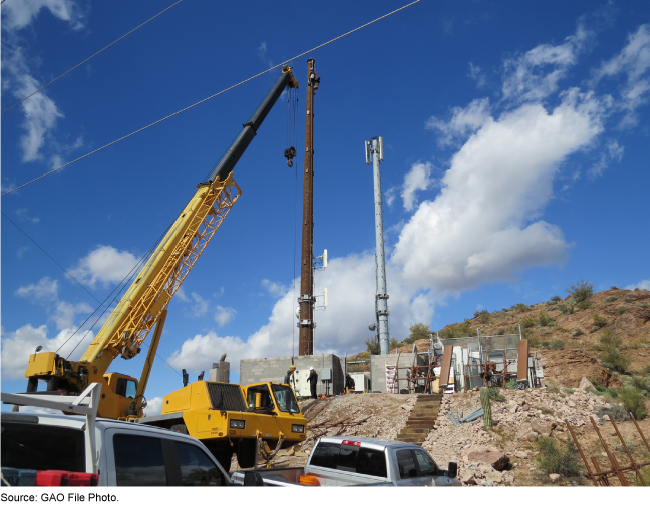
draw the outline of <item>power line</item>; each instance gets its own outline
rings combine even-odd
[[[409,7],[421,1],[422,0],[416,0],[402,7],[384,15],[339,36],[291,58],[281,63],[242,81],[208,97],[185,108],[162,118],[131,133],[117,139],[105,145],[60,166],[32,180],[17,187],[7,191],[0,196],[3,197],[35,182],[67,166],[136,134],[168,119],[184,112],[205,102],[250,81],[305,55],[338,40]]]
[[[133,29],[120,37],[103,48],[57,77],[11,106],[1,113],[3,115],[7,112],[42,90],[88,61],[105,50],[140,28],[165,12],[183,1],[184,0],[178,0],[177,2],[169,6],[157,14]],[[2,1],[3,4],[5,0]]]
[[[101,305],[104,303],[101,302],[90,292],[75,278],[63,267],[46,251],[23,230],[12,220],[10,219],[8,215],[3,212],[2,211],[2,215],[6,218],[20,231],[32,242],[49,258],[68,276],[73,280],[96,301]]]

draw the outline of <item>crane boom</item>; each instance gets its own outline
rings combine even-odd
[[[81,393],[88,384],[99,381],[103,386],[98,415],[113,418],[125,417],[130,399],[117,399],[126,397],[112,390],[110,380],[104,381],[104,375],[114,359],[119,356],[127,360],[137,355],[143,342],[154,325],[161,320],[156,332],[159,337],[169,301],[179,288],[241,194],[241,190],[233,179],[232,171],[273,106],[286,87],[298,87],[290,68],[286,66],[270,91],[232,144],[215,167],[207,181],[197,185],[197,191],[154,250],[131,285],[78,362],[68,361],[51,352],[36,353],[31,355],[25,376],[29,378],[28,391],[34,391],[39,379],[48,381],[48,390],[60,390]],[[138,396],[142,395],[151,366],[151,357],[147,357],[143,371],[144,384],[138,390]]]

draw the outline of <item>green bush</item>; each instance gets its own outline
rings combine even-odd
[[[608,302],[612,302],[618,299],[616,296],[608,296],[605,301]]]
[[[632,413],[637,420],[645,418],[646,414],[645,399],[642,391],[632,385],[628,384],[618,392],[618,396],[625,406],[626,410]]]
[[[413,344],[416,340],[425,339],[429,339],[431,332],[429,326],[423,323],[415,323],[408,328],[410,333],[408,337],[402,341],[405,345],[409,344]]]
[[[494,333],[494,335],[505,335],[507,332],[507,330],[502,328],[498,328]]]
[[[543,327],[548,326],[553,322],[552,318],[544,311],[540,311],[539,315],[538,320],[539,325]]]
[[[580,476],[581,472],[579,465],[580,455],[572,439],[563,444],[563,448],[558,447],[557,441],[553,438],[547,437],[542,437],[538,442],[540,453],[537,457],[538,466],[549,474],[560,474],[566,477],[575,477]]]
[[[602,407],[602,406],[596,409],[596,414],[600,419],[605,415],[607,415],[619,422],[623,422],[631,420],[628,412],[623,404],[615,403],[611,404],[609,408]]]
[[[555,302],[559,302],[563,300],[562,299],[559,295],[556,295],[551,298],[551,301]]]
[[[547,391],[550,393],[558,393],[560,392],[559,388],[555,382],[549,382],[549,384],[547,386]]]
[[[626,308],[622,306],[620,307],[618,307],[615,314],[617,315],[615,316],[620,316],[626,312]]]
[[[380,353],[380,345],[377,337],[369,337],[365,342],[367,347],[367,351],[371,353],[373,355],[379,355]]]
[[[600,358],[604,367],[616,372],[623,373],[627,371],[631,362],[630,359],[622,355],[620,351],[620,348],[622,344],[622,339],[612,332],[610,328],[606,328],[600,338],[600,347],[602,351]]]
[[[439,332],[439,337],[447,339],[449,338],[453,338],[468,337],[473,335],[472,329],[467,321],[463,323],[457,323],[451,325]]]
[[[597,313],[592,315],[593,325],[598,329],[606,327],[608,323],[607,319],[603,316],[602,316]]]
[[[529,307],[522,303],[519,303],[514,305],[509,309],[515,310],[518,312],[522,312],[527,310],[530,309]]]
[[[618,290],[620,289],[616,286],[612,286],[611,289],[614,290]]]
[[[571,305],[562,305],[560,308],[560,313],[563,315],[570,315],[574,313],[574,307]]]
[[[574,389],[565,387],[565,388],[561,389],[566,393],[568,394],[572,394],[576,391]]]
[[[578,337],[584,334],[584,333],[580,328],[576,328],[571,334],[572,336],[577,337]]]
[[[645,396],[650,397],[650,377],[634,376],[630,379],[629,384],[630,384],[641,391]]]
[[[586,310],[591,308],[592,307],[590,302],[587,300],[582,300],[576,304],[576,307],[581,310]]]
[[[563,341],[559,340],[554,340],[552,341],[548,341],[542,342],[540,343],[540,347],[551,350],[560,350],[564,349],[565,345]]]
[[[500,394],[500,389],[497,387],[491,387],[489,388],[488,389],[488,395],[490,399],[499,402],[504,402],[506,401],[506,397]]]
[[[557,305],[559,303],[556,301],[551,300],[546,302],[546,305],[551,306]]]
[[[527,318],[524,318],[520,321],[521,327],[525,329],[527,328],[534,327],[535,325],[535,320],[529,317],[525,317]]]
[[[510,380],[506,382],[505,387],[506,389],[510,390],[514,389],[517,384],[517,382],[513,380]]]
[[[479,321],[482,324],[489,324],[490,322],[490,316],[488,312],[487,311],[483,311],[480,316]]]
[[[565,290],[572,295],[577,302],[584,301],[589,298],[593,295],[593,284],[590,283],[582,279],[581,281],[573,285],[569,289]]]
[[[644,369],[643,371],[645,375],[650,375],[650,365],[646,365],[645,367],[644,365]]]
[[[400,344],[396,338],[392,337],[390,340],[389,345],[389,350],[392,350],[397,348],[401,345]]]
[[[633,303],[634,301],[634,299],[627,297],[622,300],[626,303]]]

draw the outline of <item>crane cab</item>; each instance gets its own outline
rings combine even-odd
[[[102,389],[102,416],[110,418],[121,419],[125,419],[130,408],[131,403],[135,400],[137,388],[137,379],[120,373],[107,373],[103,375],[108,392]]]

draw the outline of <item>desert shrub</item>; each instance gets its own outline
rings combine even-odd
[[[616,296],[609,296],[607,297],[606,297],[605,301],[608,302],[612,302],[618,299]]]
[[[533,348],[539,347],[539,342],[540,344],[539,338],[535,336],[532,336],[527,338],[529,342],[530,347]]]
[[[618,290],[620,289],[616,286],[612,286],[611,289],[614,290]]]
[[[633,290],[636,292],[640,291],[640,289],[641,288],[637,287]]]
[[[582,279],[581,281],[573,285],[565,291],[572,295],[575,300],[579,302],[584,301],[593,295],[593,284],[590,283]]]
[[[558,393],[560,392],[559,388],[556,383],[552,382],[548,382],[550,383],[547,386],[547,391],[550,393]]]
[[[505,335],[507,331],[506,329],[500,328],[494,332],[494,335]]]
[[[467,321],[463,323],[459,323],[453,324],[444,329],[439,332],[439,338],[453,338],[468,337],[472,335],[472,329]]]
[[[563,315],[569,315],[574,313],[574,307],[571,305],[562,305],[560,308],[560,313]]]
[[[499,402],[505,402],[506,400],[505,396],[501,395],[500,393],[500,389],[497,387],[492,387],[488,388],[488,395],[490,399]]]
[[[619,348],[614,348],[604,351],[600,356],[601,361],[603,366],[613,371],[621,373],[627,371],[631,362],[630,359],[622,355]]]
[[[592,307],[591,303],[587,300],[582,300],[576,304],[576,307],[581,310],[586,310],[591,308]]]
[[[650,377],[634,376],[629,380],[629,384],[640,390],[645,396],[650,397]]]
[[[559,340],[555,340],[551,341],[546,341],[539,344],[543,348],[551,350],[560,350],[564,349],[565,345],[563,341]]]
[[[627,297],[622,300],[626,303],[633,303],[634,301],[634,299]]]
[[[390,340],[389,345],[389,350],[392,350],[397,348],[401,345],[400,344],[396,338],[392,337]]]
[[[409,337],[408,337],[402,341],[405,345],[408,344],[413,344],[416,340],[425,339],[429,339],[431,332],[429,325],[422,323],[415,323],[409,327]]]
[[[535,321],[531,318],[527,317],[525,318],[524,318],[520,321],[521,327],[525,329],[528,328],[535,326]]]
[[[570,439],[561,447],[558,446],[558,442],[554,438],[546,437],[542,437],[538,442],[540,453],[537,457],[538,466],[549,474],[560,474],[566,477],[578,477],[581,473],[579,463],[580,455],[572,439]]]
[[[646,367],[645,365],[643,371],[645,375],[650,375],[650,365],[646,365]]]
[[[546,302],[546,305],[551,306],[557,305],[558,303],[557,301],[553,301],[551,300]]]
[[[551,301],[555,302],[559,302],[563,300],[562,299],[559,295],[556,295],[551,298]]]
[[[519,303],[512,306],[511,309],[517,311],[517,312],[521,312],[525,311],[529,309],[529,307],[522,303]]]
[[[347,371],[350,372],[363,372],[364,370],[364,365],[362,364],[348,364],[347,367]]]
[[[539,325],[543,327],[545,326],[549,326],[553,321],[551,317],[544,311],[540,311],[539,315],[538,320]]]
[[[365,342],[367,347],[367,351],[371,353],[373,355],[379,355],[380,353],[380,345],[377,337],[371,337],[365,340]]]
[[[636,419],[643,419],[646,415],[645,399],[643,393],[643,391],[629,384],[628,384],[618,392],[619,399],[623,402],[625,409],[633,414]]]
[[[572,394],[576,391],[574,389],[565,387],[565,388],[561,389],[566,393],[568,394]]]
[[[616,316],[620,316],[626,312],[626,308],[622,306],[618,308],[617,308],[616,312]]]
[[[608,322],[606,318],[597,313],[592,315],[593,325],[598,329],[602,328],[607,326]]]
[[[609,416],[616,421],[623,422],[631,420],[628,412],[623,404],[617,403],[613,403],[607,408],[601,406],[596,409],[596,414],[601,420],[605,414]]]
[[[514,389],[517,384],[517,382],[513,380],[508,380],[505,385],[505,388],[509,390],[510,390]]]
[[[584,334],[584,333],[580,328],[576,328],[571,334],[572,336],[577,337],[578,337]]]
[[[482,324],[488,324],[490,321],[490,316],[488,312],[487,311],[483,311],[480,316],[479,321]]]
[[[647,303],[637,303],[634,305],[641,307],[646,308],[650,307],[650,305]]]

